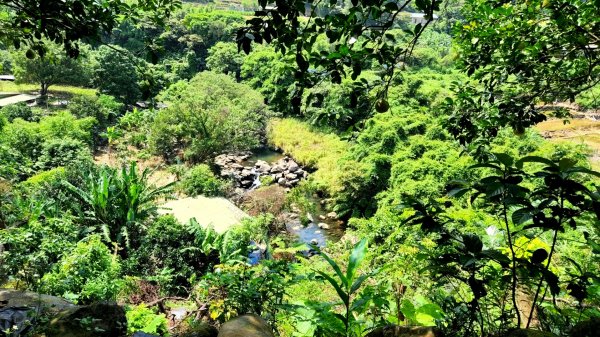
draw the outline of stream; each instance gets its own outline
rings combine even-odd
[[[328,212],[323,205],[323,199],[314,194],[309,199],[313,206],[310,216],[313,220],[309,225],[303,226],[300,221],[299,217],[293,218],[288,217],[286,221],[286,227],[288,232],[296,236],[299,242],[308,244],[313,243],[321,247],[326,245],[326,241],[338,241],[344,234],[344,225],[338,220],[327,217]],[[271,165],[284,158],[285,155],[267,148],[254,151],[252,155],[240,164],[247,166],[254,166],[257,162],[262,161],[269,163]],[[318,224],[326,224],[328,228],[324,229],[319,227]]]

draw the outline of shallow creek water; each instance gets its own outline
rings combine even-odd
[[[315,220],[306,226],[303,226],[298,218],[294,219],[289,219],[286,224],[286,229],[297,237],[299,242],[304,243],[311,243],[315,239],[318,246],[324,246],[327,241],[336,241],[340,239],[344,233],[344,226],[339,221],[326,218],[327,211],[322,204],[322,199],[315,194],[309,199],[314,206],[310,216]],[[261,160],[266,162],[272,164],[285,157],[284,155],[278,152],[266,148],[255,151],[253,155],[241,164],[247,166],[254,166],[257,161]],[[318,223],[324,223],[328,225],[330,229],[322,229],[318,227]]]

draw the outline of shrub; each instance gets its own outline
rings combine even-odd
[[[228,185],[226,181],[216,177],[207,164],[200,164],[190,169],[184,176],[182,182],[182,189],[187,195],[194,196],[198,195],[213,196],[223,195]]]
[[[159,111],[151,126],[148,140],[152,151],[168,160],[174,160],[176,156],[182,156],[192,162],[201,162],[221,152],[252,149],[259,146],[264,135],[265,128],[268,111],[263,102],[261,95],[246,85],[236,83],[232,78],[226,75],[204,72],[197,75],[187,84],[175,84],[181,89],[176,93],[169,91],[165,92],[163,96],[167,101],[169,107]]]
[[[67,111],[61,111],[55,115],[42,118],[39,123],[39,133],[46,139],[56,138],[58,139],[69,138],[81,141],[83,143],[89,146],[93,145],[93,139],[92,135],[93,127],[97,124],[97,120],[92,117],[81,118],[79,119]]]
[[[189,282],[193,275],[205,273],[212,265],[219,263],[219,247],[212,246],[218,235],[210,230],[203,228],[195,222],[185,225],[180,223],[172,216],[163,216],[150,223],[147,230],[141,239],[139,247],[133,251],[131,255],[125,262],[125,266],[128,272],[139,275],[141,270],[143,271],[140,276],[155,276],[165,272],[169,273],[169,279],[161,284],[163,291],[174,293],[181,291],[190,284]]]
[[[129,335],[133,334],[138,331],[142,331],[148,334],[157,334],[161,336],[168,334],[168,322],[165,316],[157,313],[143,304],[140,305],[126,308],[127,327],[127,331]]]
[[[0,114],[4,116],[10,122],[17,118],[20,118],[26,121],[35,121],[34,115],[32,110],[29,106],[24,103],[19,103],[15,104],[9,105],[0,109]]]
[[[36,169],[41,170],[47,170],[58,167],[62,167],[72,165],[79,162],[87,160],[91,160],[91,154],[89,148],[84,144],[81,141],[69,138],[65,138],[63,139],[51,139],[43,143],[40,155],[35,165]]]
[[[49,170],[40,172],[32,176],[22,183],[22,186],[28,190],[38,190],[44,188],[57,184],[61,181],[66,178],[66,171],[64,167],[56,167]]]
[[[64,253],[70,251],[79,238],[79,229],[68,215],[64,215],[60,218],[45,219],[41,217],[43,202],[34,200],[21,200],[14,198],[5,206],[13,206],[9,209],[4,208],[0,209],[7,218],[2,220],[12,220],[16,218],[20,221],[7,221],[13,225],[0,230],[0,246],[6,247],[4,251],[0,250],[0,281],[11,276],[16,283],[22,282],[30,289],[35,289],[39,284],[40,277],[50,271]],[[27,220],[20,224],[25,215],[21,213],[24,206],[29,214]]]
[[[121,103],[116,101],[114,97],[106,95],[101,95],[99,96],[76,96],[69,104],[69,111],[78,118],[93,117],[97,122],[92,129],[94,144],[97,145],[103,143],[103,140],[101,134],[106,127],[114,123],[124,110],[124,105]]]
[[[102,242],[100,236],[94,235],[79,242],[73,250],[64,255],[54,270],[43,277],[41,281],[41,291],[51,294],[73,299],[80,303],[89,303],[95,301],[115,299],[120,289],[120,282],[117,281],[121,270],[118,260]]]
[[[287,288],[291,285],[290,279],[292,266],[285,261],[275,261],[265,260],[261,264],[251,267],[241,264],[223,267],[214,273],[206,275],[203,280],[196,285],[194,291],[200,300],[210,304],[209,311],[211,319],[224,322],[236,316],[251,313],[261,315],[268,320],[273,321],[281,306]]]

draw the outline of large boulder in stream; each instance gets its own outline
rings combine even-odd
[[[235,318],[225,323],[221,328],[217,337],[274,337],[274,335],[271,328],[266,321],[259,316],[254,314],[247,314]]]

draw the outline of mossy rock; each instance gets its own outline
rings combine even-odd
[[[101,302],[68,310],[51,319],[48,325],[39,336],[52,337],[125,337],[127,334],[127,322],[124,309],[115,303],[104,302]]]
[[[197,321],[192,324],[183,328],[183,330],[175,334],[178,337],[218,337],[219,331],[215,327],[204,322],[199,322]]]
[[[266,321],[259,316],[254,314],[247,314],[235,318],[225,323],[221,328],[217,337],[274,337],[272,330]]]
[[[574,326],[570,333],[570,337],[597,337],[600,333],[600,317],[596,317],[580,322]]]

